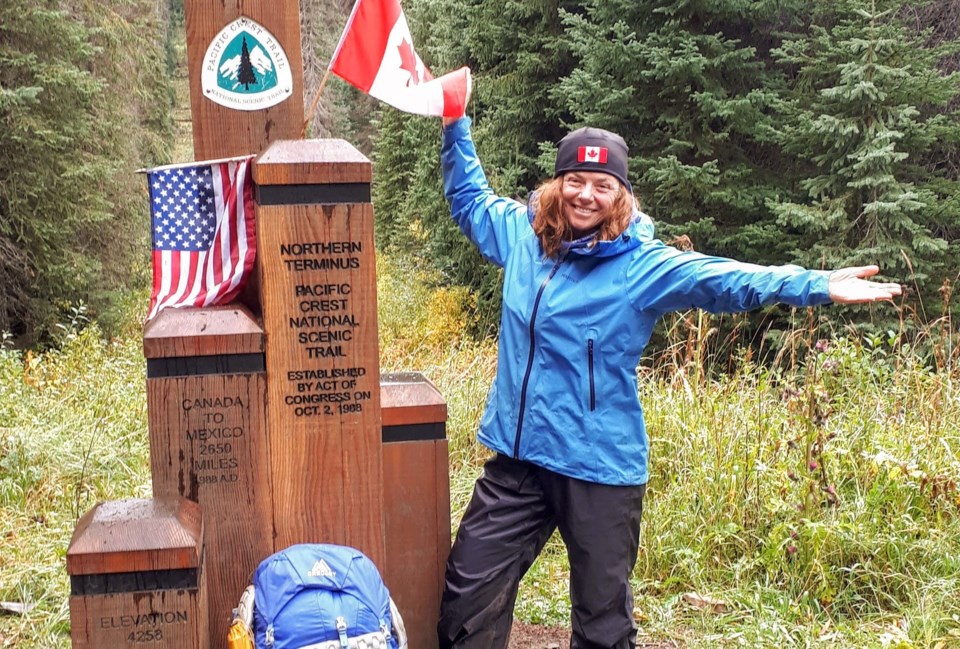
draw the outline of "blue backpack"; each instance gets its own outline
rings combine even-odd
[[[406,649],[406,637],[402,622],[376,567],[370,559],[354,548],[327,544],[303,544],[292,546],[269,557],[259,564],[254,576],[254,597],[253,628],[256,649]]]

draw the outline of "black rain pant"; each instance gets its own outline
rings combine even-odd
[[[499,454],[487,462],[464,515],[448,560],[438,628],[440,649],[507,649],[519,583],[555,529],[559,528],[569,556],[572,629],[571,649],[634,649],[637,631],[633,616],[633,597],[628,579],[637,560],[640,522],[645,485],[624,487],[597,484],[563,476],[543,468]]]

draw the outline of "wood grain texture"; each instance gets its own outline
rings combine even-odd
[[[448,458],[447,440],[428,440],[384,444],[383,449],[387,562],[383,577],[399,609],[408,633],[410,648],[435,649],[438,645],[436,631],[446,563],[451,541]]]
[[[200,503],[204,511],[206,551],[205,568],[209,581],[209,647],[224,648],[232,612],[258,563],[273,552],[273,511],[265,408],[266,372],[256,372],[147,379],[147,395],[153,489],[155,495],[180,495]]]
[[[257,159],[253,168],[253,177],[256,185],[300,185],[354,183],[370,183],[372,179],[372,167],[371,162],[344,139],[317,139],[315,140],[275,141]]]
[[[237,303],[232,305],[202,308],[164,309],[152,320],[147,323],[144,329],[143,340],[145,358],[161,358],[253,353],[263,352],[264,346],[264,337],[262,329],[251,312],[246,306]]]
[[[383,427],[438,422],[447,422],[447,405],[439,390],[421,373],[401,373],[383,374],[380,382],[381,394],[382,423]]]
[[[185,0],[184,5],[195,159],[200,160],[256,154],[274,140],[299,138],[304,117],[302,56],[300,41],[300,20],[299,3],[295,0],[274,0],[270,2],[255,0],[239,0],[228,2],[221,0]],[[201,74],[206,51],[212,41],[223,28],[242,15],[259,23],[275,36],[286,53],[293,77],[293,92],[287,100],[269,108],[252,111],[240,111],[221,106],[202,95]]]
[[[73,649],[132,649],[145,646],[155,649],[208,649],[207,611],[202,572],[198,589],[168,590],[102,595],[71,596],[69,602],[71,630],[71,644]]]
[[[184,569],[199,567],[202,542],[202,520],[201,511],[197,504],[177,497],[152,499],[131,499],[99,503],[82,517],[75,528],[67,553],[68,574],[77,575]]]
[[[381,567],[384,561],[382,472],[375,264],[372,205],[365,204],[257,206],[261,300],[267,341],[268,421],[277,549],[304,542],[338,543],[358,548]]]

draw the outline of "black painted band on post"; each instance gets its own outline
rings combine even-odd
[[[346,204],[371,203],[371,187],[369,183],[334,183],[332,184],[319,184],[265,185],[256,187],[256,202],[261,205],[329,204]]]
[[[75,575],[71,576],[71,595],[80,596],[149,591],[195,589],[198,587],[198,577],[199,573],[197,567],[187,569],[165,570],[101,574]]]
[[[428,423],[388,426],[382,427],[382,442],[386,443],[412,441],[435,440],[441,440],[446,439],[445,422],[434,422]]]
[[[147,378],[162,378],[216,374],[257,373],[265,371],[265,355],[261,353],[239,354],[204,356],[157,358],[147,360]]]

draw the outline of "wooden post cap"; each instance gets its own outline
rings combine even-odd
[[[380,378],[382,425],[386,427],[446,422],[447,418],[447,405],[439,391],[423,374],[415,372],[404,372],[402,373],[383,373]]]
[[[143,338],[145,358],[162,358],[264,353],[264,333],[256,319],[246,307],[238,303],[225,306],[198,308],[166,308],[145,326]]]
[[[253,167],[253,179],[258,186],[283,185],[355,184],[369,184],[372,179],[372,164],[365,156],[343,139],[315,139],[311,140],[279,140],[272,143],[255,161]]]
[[[76,527],[67,552],[67,568],[70,575],[81,575],[191,569],[199,567],[202,545],[202,513],[198,504],[182,497],[151,499],[131,499],[99,503],[82,517]]]

